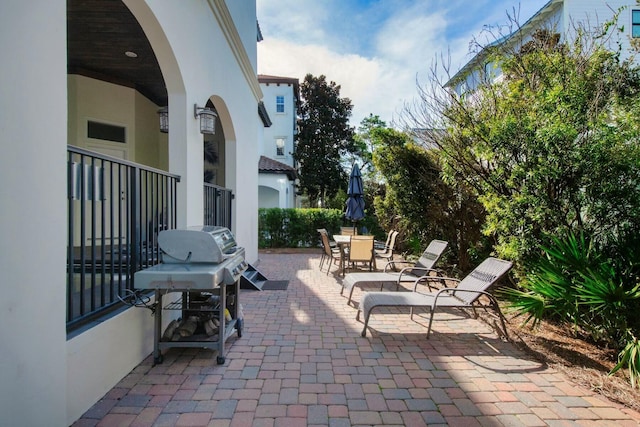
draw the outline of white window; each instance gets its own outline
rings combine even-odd
[[[285,154],[285,139],[283,138],[277,138],[276,141],[276,155],[279,156],[284,156]]]
[[[284,96],[276,96],[276,112],[279,113],[284,113],[285,111],[285,100]]]

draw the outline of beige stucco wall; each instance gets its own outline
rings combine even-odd
[[[124,158],[142,164],[164,170],[168,168],[167,135],[159,131],[158,106],[132,88],[125,87],[79,75],[69,75],[67,80],[69,89],[69,114],[68,118],[69,144]],[[126,144],[97,140],[87,137],[87,121],[93,121],[126,127]]]
[[[0,143],[2,151],[0,158],[0,269],[2,276],[0,284],[0,426],[66,426],[66,376],[65,286],[66,202],[67,87],[66,40],[66,1],[62,0],[2,1],[0,16],[0,109]]]
[[[190,7],[169,2],[153,3],[125,0],[127,5],[142,24],[160,64],[169,95],[169,172],[180,175],[178,202],[178,227],[202,224],[203,138],[199,132],[198,121],[193,115],[193,104],[204,106],[208,100],[212,101],[218,113],[225,137],[225,187],[232,189],[235,195],[233,224],[232,229],[239,244],[245,248],[248,262],[257,261],[258,162],[259,150],[257,145],[262,129],[257,112],[257,103],[263,96],[256,77],[256,25],[255,2],[226,2],[222,0],[212,0],[190,3]],[[184,31],[185,27],[194,31]],[[233,18],[233,26],[229,25]]]
[[[75,420],[152,351],[149,311],[133,307],[99,324],[73,339],[66,340],[66,285],[67,171],[66,164],[67,144],[85,146],[96,142],[83,137],[87,118],[128,126],[127,158],[147,162],[181,176],[180,226],[202,221],[202,136],[193,115],[193,105],[214,98],[225,130],[225,179],[236,195],[234,224],[238,241],[247,248],[248,261],[257,260],[257,166],[259,129],[256,103],[262,97],[255,76],[256,1],[237,2],[218,0],[175,2],[152,0],[124,0],[145,30],[159,60],[169,91],[170,135],[156,134],[158,152],[154,153],[155,108],[130,89],[67,76],[66,0],[3,1],[0,17],[0,56],[10,59],[0,64],[0,135],[3,153],[0,157],[0,231],[0,268],[4,274],[0,283],[0,426],[70,426]]]
[[[135,148],[135,156],[136,162],[157,168],[167,170],[168,163],[166,163],[168,159],[167,148],[167,139],[166,135],[159,131],[159,118],[157,113],[158,107],[146,97],[135,91],[135,106],[134,113],[136,118],[134,134]],[[166,162],[163,166],[163,160]]]

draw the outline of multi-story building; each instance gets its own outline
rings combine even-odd
[[[271,122],[270,126],[264,128],[263,143],[261,149],[259,164],[259,187],[258,191],[259,199],[259,207],[270,208],[276,207],[283,208],[290,208],[297,207],[296,186],[296,167],[293,155],[295,148],[295,138],[297,126],[297,111],[300,100],[298,79],[294,78],[263,75],[257,75],[264,96],[263,101],[265,109]]]
[[[516,51],[521,46],[531,40],[536,30],[545,29],[553,33],[558,33],[562,40],[572,40],[576,34],[576,29],[581,27],[588,30],[595,30],[606,22],[611,20],[617,14],[617,23],[611,28],[623,30],[619,33],[616,32],[606,41],[612,49],[617,49],[620,42],[622,58],[631,53],[631,39],[640,38],[640,6],[635,1],[613,0],[550,0],[536,13],[509,35],[501,37],[482,49],[453,76],[445,85],[459,95],[466,93],[472,93],[482,82],[498,81],[502,77],[500,64],[491,63],[488,58],[490,49],[500,46]]]

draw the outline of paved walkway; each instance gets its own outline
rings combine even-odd
[[[362,323],[355,321],[356,310],[340,294],[340,277],[318,271],[319,254],[279,254],[261,253],[260,271],[272,280],[289,279],[290,283],[287,291],[243,291],[240,296],[246,318],[243,338],[230,338],[226,365],[216,365],[214,352],[206,349],[169,349],[162,364],[152,368],[152,357],[147,358],[77,422],[75,426],[209,426],[213,427],[382,426],[423,426],[427,425],[474,426],[640,426],[640,415],[571,383],[562,375],[529,358],[510,344],[502,341],[486,324],[454,312],[437,314],[431,339],[426,339],[426,315],[410,320],[408,314],[395,310],[371,316],[368,338],[361,338]],[[356,288],[353,299],[359,302],[359,292]]]

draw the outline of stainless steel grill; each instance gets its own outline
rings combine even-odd
[[[244,248],[237,246],[234,236],[226,227],[205,226],[162,231],[157,238],[162,254],[162,263],[135,273],[135,284],[137,289],[151,289],[155,291],[156,305],[154,333],[154,363],[162,363],[162,350],[171,347],[204,347],[218,350],[217,364],[225,364],[224,344],[236,329],[239,337],[242,337],[242,323],[239,298],[239,279],[247,267]],[[162,310],[182,310],[181,322],[172,321],[162,335]],[[179,296],[163,306],[163,298],[167,294],[180,292]]]

